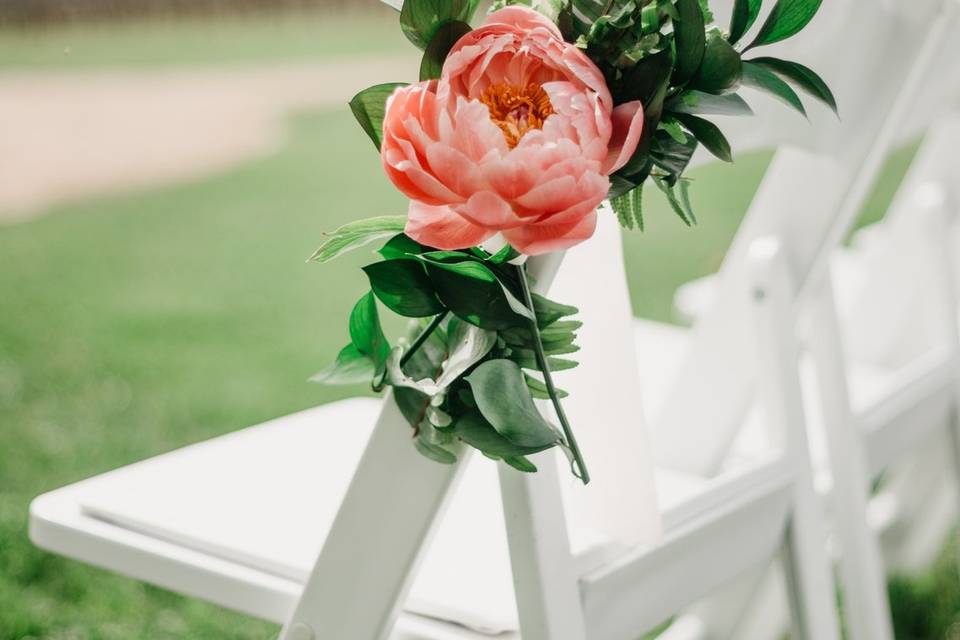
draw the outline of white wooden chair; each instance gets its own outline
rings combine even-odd
[[[557,272],[556,297],[584,309],[581,367],[564,375],[562,385],[572,393],[566,403],[596,480],[587,488],[572,486],[551,452],[536,457],[540,473],[528,476],[465,453],[460,464],[446,467],[423,459],[410,446],[408,428],[390,400],[348,400],[273,421],[107,473],[38,497],[31,506],[31,536],[43,548],[285,625],[283,639],[473,638],[578,639],[630,639],[783,556],[790,574],[787,582],[796,638],[839,639],[831,576],[809,462],[792,318],[797,302],[796,258],[779,240],[748,225],[735,252],[739,275],[735,315],[743,324],[722,326],[713,338],[736,342],[744,331],[754,338],[745,345],[756,357],[742,387],[760,408],[755,419],[766,435],[766,444],[714,468],[677,464],[652,468],[638,393],[657,395],[639,382],[619,239],[614,216],[606,214],[596,237],[567,254],[562,270],[557,255],[538,264],[541,287]],[[688,436],[709,424],[722,431],[739,419],[742,407],[723,406],[715,414],[674,421]],[[815,180],[829,173],[810,156],[784,149]],[[665,361],[664,344],[643,342],[639,362]],[[769,125],[762,143],[776,143],[784,129]],[[702,379],[688,401],[711,400]],[[701,353],[705,365],[717,362],[710,350]],[[663,459],[674,462],[677,454],[665,446]],[[744,353],[734,353],[728,364],[743,361]]]
[[[912,31],[899,31],[897,14],[889,4],[885,11],[873,4],[858,13],[853,3],[846,8],[856,14],[856,28],[834,15],[835,25],[851,36],[841,47],[852,46],[846,57],[827,41],[815,59],[853,62],[825,67],[828,81],[837,91],[844,112],[855,114],[852,119],[829,130],[828,139],[807,142],[819,155],[778,151],[719,275],[710,281],[712,307],[702,309],[692,333],[645,322],[638,324],[638,348],[641,353],[655,342],[665,351],[686,353],[687,365],[676,373],[686,384],[684,394],[663,393],[652,402],[655,451],[666,454],[665,464],[707,475],[737,459],[739,452],[750,447],[750,384],[756,373],[748,361],[732,370],[725,369],[735,353],[745,351],[750,325],[743,322],[743,250],[756,234],[776,232],[783,240],[795,277],[804,284],[795,311],[812,310],[810,341],[816,371],[820,376],[820,398],[808,403],[826,433],[831,456],[837,460],[832,479],[836,526],[845,553],[841,564],[851,638],[892,638],[881,567],[874,539],[867,530],[868,461],[874,471],[878,454],[853,436],[843,357],[831,321],[829,282],[824,277],[830,255],[844,238],[890,144],[904,121],[915,127],[918,119],[911,117],[918,87],[932,65],[954,20],[955,2],[910,4]],[[865,430],[901,434],[907,407],[955,392],[951,358],[940,353],[946,359],[928,362],[926,372],[856,370],[851,380],[859,400],[866,405]],[[696,424],[696,417],[734,416],[724,430],[693,434],[682,426]],[[896,54],[870,48],[882,44],[895,28],[899,32]],[[649,359],[653,369],[642,374],[645,381],[664,376]],[[690,403],[691,388],[699,390],[705,402]],[[684,443],[696,438],[699,447],[694,451]],[[873,32],[876,41],[872,43],[864,34]],[[741,633],[736,637],[766,637]],[[875,63],[864,67],[865,57]]]

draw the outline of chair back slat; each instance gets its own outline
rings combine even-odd
[[[714,474],[722,463],[755,393],[756,359],[750,356],[752,341],[744,313],[749,299],[743,284],[744,253],[752,240],[767,233],[783,239],[787,261],[802,291],[826,272],[829,256],[847,233],[895,138],[898,125],[906,116],[925,74],[934,61],[956,12],[955,2],[912,4],[910,8],[926,16],[930,22],[911,24],[912,30],[903,29],[897,14],[870,10],[870,0],[852,6],[844,33],[850,36],[839,47],[853,47],[842,57],[838,48],[827,52],[822,65],[834,83],[841,105],[851,104],[851,116],[828,127],[828,132],[808,142],[806,151],[788,145],[779,149],[725,259],[719,275],[718,302],[694,327],[693,344],[668,396],[653,419],[656,454],[666,463],[691,473]],[[697,430],[697,447],[689,447],[692,429]],[[889,47],[890,38],[896,32],[898,47]],[[941,6],[944,14],[935,19]],[[701,428],[708,421],[711,429]],[[868,102],[872,90],[875,100]]]

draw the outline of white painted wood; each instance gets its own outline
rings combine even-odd
[[[833,521],[842,549],[840,561],[848,633],[851,640],[893,640],[892,620],[887,598],[886,579],[878,544],[867,518],[871,480],[865,456],[863,439],[851,411],[844,358],[836,312],[833,303],[833,291],[828,280],[817,287],[818,294],[812,305],[809,346],[817,371],[822,427],[827,439],[833,483]]]
[[[801,387],[798,370],[799,351],[793,329],[794,291],[784,253],[778,240],[772,237],[757,241],[751,248],[748,261],[755,312],[758,350],[760,354],[759,369],[760,397],[767,419],[777,428],[785,456],[793,465],[797,477],[791,488],[793,509],[788,527],[785,558],[793,608],[796,637],[830,640],[840,638],[839,623],[834,605],[831,566],[826,550],[826,535],[812,477]]]

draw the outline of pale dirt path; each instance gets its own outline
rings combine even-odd
[[[56,203],[113,192],[168,184],[218,172],[273,150],[282,143],[286,118],[294,111],[310,108],[344,108],[351,95],[371,84],[417,77],[417,59],[401,55],[395,57],[293,65],[179,70],[0,74],[0,223],[29,219]]]

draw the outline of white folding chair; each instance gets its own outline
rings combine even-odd
[[[567,253],[562,270],[557,255],[538,262],[538,285],[546,289],[556,272],[556,297],[583,308],[581,367],[563,376],[567,405],[595,478],[587,488],[573,485],[559,470],[555,453],[537,455],[538,474],[525,475],[464,451],[458,464],[445,467],[421,458],[410,445],[408,428],[392,401],[352,399],[272,421],[91,478],[38,497],[31,506],[31,536],[43,548],[282,624],[283,639],[478,638],[492,636],[533,640],[631,639],[783,555],[790,578],[786,583],[797,638],[839,639],[831,576],[809,462],[791,318],[797,291],[790,254],[777,239],[754,233],[739,252],[743,286],[738,313],[756,337],[755,376],[746,384],[762,409],[756,416],[770,443],[711,473],[692,473],[682,465],[654,470],[646,440],[638,375],[618,227],[607,211],[595,238]],[[698,427],[712,423],[722,430],[736,415],[695,416]],[[657,344],[640,349],[641,362],[657,356]],[[726,327],[735,341],[744,327]]]
[[[759,233],[778,233],[789,256],[792,271],[803,286],[794,312],[814,308],[814,357],[821,380],[822,401],[811,403],[829,437],[831,454],[839,459],[833,478],[839,536],[846,551],[841,566],[851,637],[867,639],[892,637],[884,586],[875,542],[866,530],[867,478],[856,470],[863,467],[858,441],[850,439],[849,405],[837,378],[837,344],[824,337],[830,310],[822,308],[829,293],[824,276],[828,258],[845,235],[898,128],[906,121],[920,83],[933,63],[956,12],[955,3],[911,3],[909,19],[900,15],[890,3],[884,7],[847,5],[844,16],[832,15],[834,26],[851,37],[817,42],[822,52],[810,58],[835,62],[824,69],[844,112],[855,116],[829,129],[827,138],[807,142],[816,155],[785,149],[778,151],[719,275],[711,281],[713,305],[701,313],[691,333],[643,322],[638,327],[639,351],[656,340],[663,349],[687,353],[687,363],[676,375],[686,383],[682,391],[663,392],[653,422],[655,451],[667,453],[663,463],[706,475],[736,459],[740,447],[749,446],[750,385],[757,372],[748,360],[729,370],[729,361],[751,341],[744,315],[743,251]],[[901,395],[903,378],[888,376],[861,377],[876,404],[879,390]],[[708,434],[703,428],[695,437],[682,427],[710,417],[714,429],[717,415],[732,417],[725,427]],[[895,30],[900,46],[894,52],[882,45]],[[663,375],[651,369],[644,379]],[[689,402],[694,392],[705,401]],[[696,451],[685,444],[696,437]],[[913,29],[900,30],[908,22]]]

